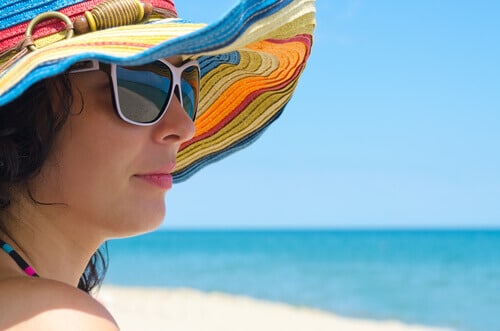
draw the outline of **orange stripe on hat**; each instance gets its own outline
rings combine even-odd
[[[192,140],[182,147],[185,147],[215,133],[242,112],[253,100],[258,95],[268,91],[281,89],[300,74],[302,67],[297,63],[303,63],[310,53],[311,40],[310,36],[304,35],[284,41],[271,40],[258,43],[249,46],[248,49],[260,51],[264,49],[268,51],[271,49],[273,54],[279,59],[280,67],[273,68],[273,72],[265,77],[249,77],[236,81],[233,85],[228,87],[209,108],[198,117],[196,121],[196,135]],[[283,44],[283,47],[272,47],[268,45],[270,43],[278,43]],[[292,71],[287,71],[286,68],[292,68]],[[290,54],[294,54],[296,56],[291,58]],[[293,49],[295,53],[289,51]]]

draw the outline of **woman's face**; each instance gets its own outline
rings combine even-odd
[[[82,223],[83,229],[94,229],[109,237],[117,237],[131,235],[151,230],[159,226],[165,215],[165,195],[171,184],[170,174],[175,166],[176,155],[182,143],[190,139],[194,133],[194,124],[184,111],[177,98],[173,99],[162,119],[154,125],[142,127],[127,123],[118,117],[113,107],[110,85],[106,73],[99,71],[70,74],[74,102],[71,107],[71,114],[57,137],[55,145],[40,174],[32,184],[32,191],[35,199],[42,202],[61,203],[50,207],[40,207],[57,217],[63,212],[65,216]]]

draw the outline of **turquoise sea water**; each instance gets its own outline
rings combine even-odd
[[[405,322],[448,327],[462,331],[500,331],[500,231],[292,231],[253,231],[174,231],[158,232],[138,237],[109,242],[110,267],[105,283],[119,285],[177,287],[191,287],[207,291],[218,291],[289,303],[295,305],[315,307],[346,316],[376,319],[395,319]]]

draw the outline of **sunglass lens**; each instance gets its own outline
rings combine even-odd
[[[182,99],[183,107],[185,111],[191,119],[195,120],[198,105],[199,97],[199,91],[200,73],[198,67],[193,66],[191,67],[187,67],[182,73],[181,79],[181,83]]]
[[[159,66],[154,63],[141,66],[131,67],[125,67],[117,66],[116,69],[118,97],[119,106],[124,117],[134,122],[145,123],[150,123],[155,121],[160,116],[168,101],[172,85],[172,73],[168,67],[164,66]]]

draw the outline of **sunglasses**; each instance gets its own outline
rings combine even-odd
[[[164,116],[175,94],[187,115],[194,121],[197,111],[199,99],[200,77],[200,70],[197,61],[189,61],[178,67],[165,60],[159,60],[144,65],[134,66],[124,66],[102,63],[96,60],[90,60],[77,63],[70,68],[69,74],[93,71],[102,71],[108,74],[110,81],[114,106],[117,113],[121,119],[129,123],[141,126],[147,126],[155,124]]]

